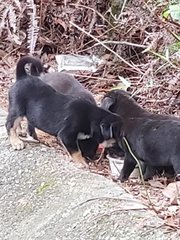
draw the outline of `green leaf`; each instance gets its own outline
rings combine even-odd
[[[170,14],[173,20],[180,20],[180,4],[173,4],[175,5],[170,5],[169,8]]]
[[[167,10],[162,13],[164,14],[162,14],[165,19],[167,19],[170,13],[170,10]]]

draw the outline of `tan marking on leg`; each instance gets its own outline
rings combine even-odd
[[[86,163],[86,159],[82,156],[81,151],[77,151],[77,152],[72,153],[72,155],[71,155],[74,161],[75,162],[82,165],[83,166],[87,168],[90,166]]]
[[[24,144],[22,140],[20,140],[18,136],[16,130],[17,132],[17,129],[20,125],[21,120],[22,122],[22,117],[18,117],[14,122],[13,127],[10,129],[9,134],[9,139],[10,143],[12,146],[14,150],[20,150],[24,148]]]
[[[22,127],[20,122],[16,129],[16,132],[18,136],[25,137],[27,136],[27,130],[26,130],[23,128]]]

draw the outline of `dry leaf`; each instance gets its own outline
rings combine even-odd
[[[165,187],[161,182],[153,180],[149,180],[148,183],[149,183],[151,187],[157,188],[164,189]]]
[[[168,209],[169,212],[173,214],[177,214],[175,213],[179,210],[179,206],[169,206]]]
[[[180,182],[172,182],[174,183],[170,183],[163,191],[163,195],[167,197],[168,198],[170,198],[170,203],[172,204],[176,203],[174,204],[180,204]]]
[[[173,216],[169,217],[165,220],[166,225],[170,226],[171,227],[175,228],[179,227],[178,224],[177,225]]]

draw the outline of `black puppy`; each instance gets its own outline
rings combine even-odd
[[[119,116],[96,106],[96,105],[81,99],[75,99],[74,97],[56,92],[53,88],[46,84],[37,77],[33,76],[27,74],[24,67],[28,63],[36,65],[41,72],[42,65],[40,61],[35,58],[29,57],[23,57],[18,62],[16,70],[16,81],[9,91],[9,109],[6,126],[10,142],[13,148],[18,150],[24,148],[24,143],[19,138],[16,132],[16,129],[23,117],[26,117],[31,126],[58,137],[63,143],[74,160],[82,164],[87,165],[77,144],[78,136],[81,135],[94,138],[98,143],[102,143],[107,140],[112,139],[115,131],[119,131],[120,124],[121,120]]]
[[[92,103],[96,104],[95,100],[91,92],[84,88],[84,86],[76,79],[71,75],[63,72],[56,72],[48,73],[44,74],[43,72],[39,72],[37,66],[31,65],[31,73],[33,76],[37,76],[41,78],[41,80],[52,87],[57,91],[61,93],[68,94],[74,96],[74,97],[83,99]]]
[[[95,99],[94,98],[91,92],[84,88],[84,87],[79,81],[69,74],[60,72],[48,73],[44,74],[44,72],[39,72],[41,71],[43,67],[40,70],[36,65],[32,64],[31,67],[31,74],[34,76],[38,76],[44,82],[52,87],[57,91],[64,94],[68,94],[76,98],[77,99],[82,99],[96,105]],[[82,155],[87,158],[91,160],[94,158],[98,147],[98,144],[96,140],[92,138],[84,139],[83,140],[83,135],[82,138],[78,142],[78,144],[82,152]],[[31,136],[35,139],[37,139],[37,136],[34,128],[29,124],[28,125],[28,131],[30,135]]]
[[[121,90],[113,90],[106,94],[103,99],[101,105],[101,107],[112,112],[116,113],[122,117],[125,120],[130,117],[147,117],[151,119],[157,119],[168,120],[172,119],[177,120],[175,117],[166,115],[152,113],[140,107],[137,103],[137,98],[136,96],[132,96],[129,92]],[[173,171],[173,167],[167,167],[163,168],[161,167],[157,167],[147,166],[147,164],[141,162],[141,166],[143,170],[144,175],[144,179],[147,180],[151,178],[156,174],[162,173],[164,170],[166,175],[172,175]],[[123,149],[120,148],[116,142],[115,145],[116,152],[118,152],[121,157],[123,154]]]
[[[180,157],[180,153],[176,146],[176,145],[180,143],[180,120],[177,118],[165,115],[154,114],[147,111],[141,108],[132,97],[130,94],[122,90],[114,90],[106,94],[102,102],[102,107],[111,111],[118,114],[122,118],[123,122],[123,130],[122,135],[118,137],[120,145],[125,152],[125,160],[123,169],[120,177],[121,181],[126,180],[129,176],[136,163],[127,149],[127,146],[122,142],[122,138],[124,135],[127,139],[134,153],[140,160],[144,161],[147,168],[144,176],[145,180],[151,177],[155,172],[157,167],[167,167],[165,166],[173,167],[176,174],[180,174],[180,164],[177,159]]]

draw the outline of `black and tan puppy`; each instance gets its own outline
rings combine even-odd
[[[98,143],[102,143],[107,140],[112,139],[115,131],[119,131],[120,122],[121,120],[119,116],[96,106],[96,105],[84,100],[75,98],[71,96],[56,92],[53,88],[46,84],[37,77],[28,75],[25,70],[25,64],[30,63],[36,65],[39,69],[41,71],[42,66],[40,61],[35,58],[29,57],[24,57],[19,60],[16,70],[16,81],[9,91],[9,108],[6,126],[10,142],[14,149],[20,149],[24,148],[24,143],[19,138],[16,132],[16,129],[23,117],[26,117],[30,125],[50,134],[56,136],[61,140],[74,160],[86,165],[85,160],[78,146],[77,141],[79,136],[90,137],[94,138]]]
[[[42,73],[42,68],[40,69],[32,63],[31,68],[31,74],[34,76],[38,76],[44,82],[52,87],[57,91],[61,93],[70,95],[76,98],[77,99],[81,99],[89,102],[96,105],[95,99],[94,98],[91,92],[84,88],[84,86],[76,79],[71,75],[66,73],[59,72],[47,73],[45,75],[43,71]],[[92,138],[87,138],[89,139],[82,139],[78,140],[78,144],[82,152],[82,155],[87,158],[91,160],[94,159],[98,146],[98,144],[96,140]],[[29,124],[28,125],[28,131],[30,135],[31,136],[35,139],[37,139],[37,136],[34,127]]]
[[[116,137],[120,147],[124,150],[125,154],[125,159],[123,168],[120,176],[120,180],[123,181],[127,180],[130,174],[133,170],[136,164],[136,163],[132,156],[129,152],[126,145],[123,140],[123,136],[126,138],[133,152],[139,160],[144,161],[147,166],[147,173],[145,173],[145,179],[147,179],[152,175],[152,171],[160,167],[173,167],[176,175],[179,176],[180,174],[180,148],[177,147],[180,146],[180,120],[177,118],[165,115],[154,114],[147,111],[140,107],[132,97],[127,92],[120,90],[114,90],[106,94],[102,102],[102,106],[106,109],[118,114],[122,119],[123,124],[122,131],[121,135]]]

